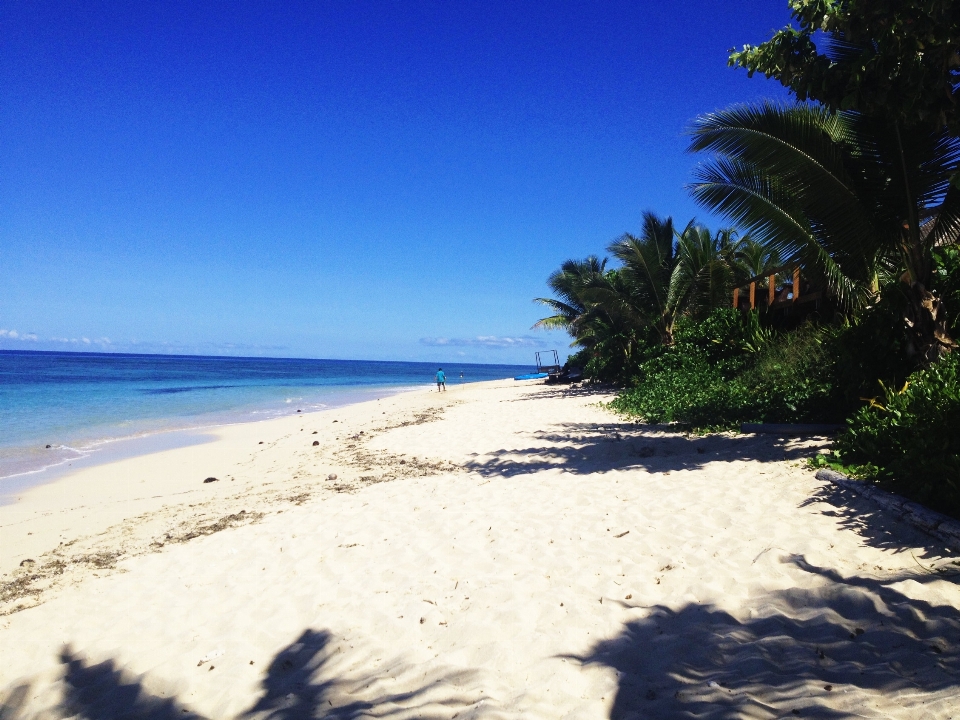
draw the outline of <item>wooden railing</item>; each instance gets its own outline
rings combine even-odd
[[[733,289],[732,307],[736,309],[740,307],[740,293],[742,288],[748,288],[749,298],[749,307],[752,311],[757,305],[757,286],[760,281],[767,280],[767,308],[778,306],[783,307],[801,302],[801,281],[800,266],[795,264],[777,268],[750,279],[745,284]],[[781,274],[792,275],[792,284],[790,297],[786,299],[776,300],[776,277]],[[813,301],[821,298],[821,292],[809,292],[803,296],[803,302]],[[784,289],[788,286],[784,283]]]

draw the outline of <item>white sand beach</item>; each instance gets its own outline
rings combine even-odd
[[[417,391],[329,411],[213,430],[211,442],[91,467],[22,493],[17,503],[0,507],[0,693],[0,717],[6,718],[516,718],[831,717],[960,718],[960,564],[958,555],[853,495],[819,482],[802,462],[818,443],[756,436],[685,436],[625,421],[599,405],[608,394],[502,381],[453,387],[445,394]]]

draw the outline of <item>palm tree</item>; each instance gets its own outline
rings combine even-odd
[[[738,247],[736,230],[724,229],[711,236],[709,229],[692,221],[685,229],[677,235],[676,263],[671,274],[668,299],[668,304],[675,316],[682,312],[701,320],[709,311],[726,303],[737,276],[736,252]]]
[[[691,129],[691,150],[711,152],[714,156],[697,170],[691,190],[698,203],[727,215],[772,251],[803,264],[808,274],[820,275],[842,306],[852,312],[874,300],[884,277],[900,277],[909,302],[905,318],[913,352],[927,363],[956,346],[948,334],[944,309],[928,289],[933,273],[932,249],[938,245],[955,241],[960,233],[960,189],[949,182],[960,161],[960,139],[943,132],[902,136],[897,127],[850,112],[834,113],[807,105],[787,106],[768,102],[753,106],[741,105],[697,118]]]
[[[607,374],[618,379],[623,370],[630,367],[642,322],[638,322],[637,315],[630,301],[630,289],[625,280],[621,269],[606,270],[606,261],[591,256],[583,260],[569,260],[564,262],[559,270],[550,276],[547,282],[557,298],[534,298],[537,302],[553,309],[555,314],[537,321],[533,328],[566,330],[573,338],[572,346],[594,349],[596,354],[601,355]]]
[[[574,338],[574,345],[588,348],[598,344],[615,345],[629,357],[636,339],[652,329],[664,345],[672,345],[674,326],[678,317],[685,313],[699,319],[715,307],[725,304],[734,281],[739,275],[736,253],[742,245],[735,230],[725,228],[712,237],[708,229],[692,220],[678,233],[671,218],[662,218],[651,212],[645,212],[640,235],[624,234],[607,248],[621,264],[618,268],[606,271],[606,262],[592,256],[582,261],[568,260],[547,280],[556,297],[534,299],[554,310],[555,314],[537,321],[533,328],[566,329]]]
[[[783,265],[780,255],[777,249],[754,239],[753,237],[747,235],[738,240],[734,254],[734,261],[741,277],[737,279],[744,281],[751,278],[762,276],[768,272]]]
[[[758,289],[765,290],[769,287],[769,276],[771,271],[780,269],[784,264],[777,249],[758,241],[748,234],[736,239],[732,254],[731,263],[738,287],[744,286],[753,278],[765,278],[758,281]]]
[[[608,247],[608,251],[622,264],[620,271],[625,285],[629,288],[627,296],[622,301],[624,314],[630,314],[635,324],[655,328],[663,344],[673,344],[673,328],[676,316],[669,305],[669,289],[671,276],[675,265],[675,233],[672,217],[662,218],[647,210],[644,214],[640,235],[636,236],[626,233]],[[600,293],[595,295],[599,301],[614,299]]]
[[[576,337],[578,328],[586,321],[589,309],[583,297],[583,292],[586,287],[605,275],[606,259],[601,260],[594,256],[590,256],[583,260],[567,260],[562,264],[560,269],[549,276],[547,284],[557,298],[535,298],[534,302],[545,305],[555,311],[555,314],[542,319],[533,324],[535,329],[557,329],[566,330]]]

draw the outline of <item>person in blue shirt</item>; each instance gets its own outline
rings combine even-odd
[[[436,374],[436,380],[438,387],[438,392],[443,391],[445,392],[445,374],[441,367]]]

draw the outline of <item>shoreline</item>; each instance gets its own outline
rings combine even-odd
[[[953,716],[960,666],[960,585],[946,572],[960,560],[929,538],[825,482],[800,463],[820,446],[817,440],[727,435],[691,436],[626,421],[603,407],[604,391],[522,384],[504,380],[409,393],[320,412],[218,429],[215,441],[90,468],[25,493],[23,503],[0,507],[0,710],[21,719],[72,715],[231,718],[391,716],[482,719],[725,716],[777,717],[864,714],[894,718]]]
[[[75,450],[78,455],[37,469],[0,477],[0,506],[17,503],[17,495],[24,493],[35,487],[59,481],[71,473],[131,458],[149,455],[167,450],[173,450],[216,440],[214,436],[202,431],[215,429],[221,425],[165,430],[103,440],[86,447]]]
[[[276,358],[187,357],[115,354],[0,352],[0,373],[5,377],[0,392],[0,423],[6,430],[0,440],[0,494],[4,494],[3,478],[20,476],[71,463],[118,441],[177,430],[201,431],[216,426],[292,415],[298,407],[306,412],[361,401],[404,390],[429,387],[435,367],[424,363],[397,361],[355,361]],[[459,364],[470,380],[496,379],[516,375],[514,366]]]
[[[57,481],[67,474],[82,469],[108,464],[120,460],[208,442],[215,438],[217,428],[266,422],[283,418],[322,412],[369,401],[373,395],[388,397],[407,392],[414,392],[422,388],[418,386],[385,386],[381,388],[362,388],[362,392],[339,394],[322,408],[313,408],[305,412],[290,411],[261,418],[217,421],[208,421],[134,433],[92,441],[79,447],[59,446],[77,454],[37,468],[0,476],[0,506],[16,502],[15,494],[25,492],[35,486]]]
[[[84,537],[146,513],[154,513],[168,506],[192,514],[179,505],[182,497],[216,501],[216,496],[208,491],[219,486],[202,482],[205,478],[216,476],[226,482],[242,484],[241,493],[257,492],[282,483],[268,476],[277,471],[266,470],[267,477],[243,473],[238,458],[270,450],[299,436],[306,424],[315,429],[325,424],[333,431],[322,436],[326,444],[337,441],[350,426],[359,431],[367,428],[381,406],[380,413],[409,412],[411,408],[455,397],[466,388],[513,381],[480,381],[462,385],[441,395],[431,388],[401,388],[390,394],[305,413],[297,413],[250,422],[223,424],[205,428],[201,434],[192,429],[154,434],[131,440],[132,449],[119,444],[120,457],[93,456],[82,466],[58,466],[44,482],[30,483],[5,497],[10,501],[0,503],[0,530],[5,540],[0,546],[0,574],[14,571],[20,561],[10,556],[13,551],[33,558],[55,550],[58,542],[71,543],[77,540],[69,534],[79,530]],[[52,527],[47,521],[29,540],[15,531],[42,518],[60,518]],[[344,471],[354,460],[335,456],[333,471],[345,480]],[[173,439],[171,446],[164,446],[164,441]]]

